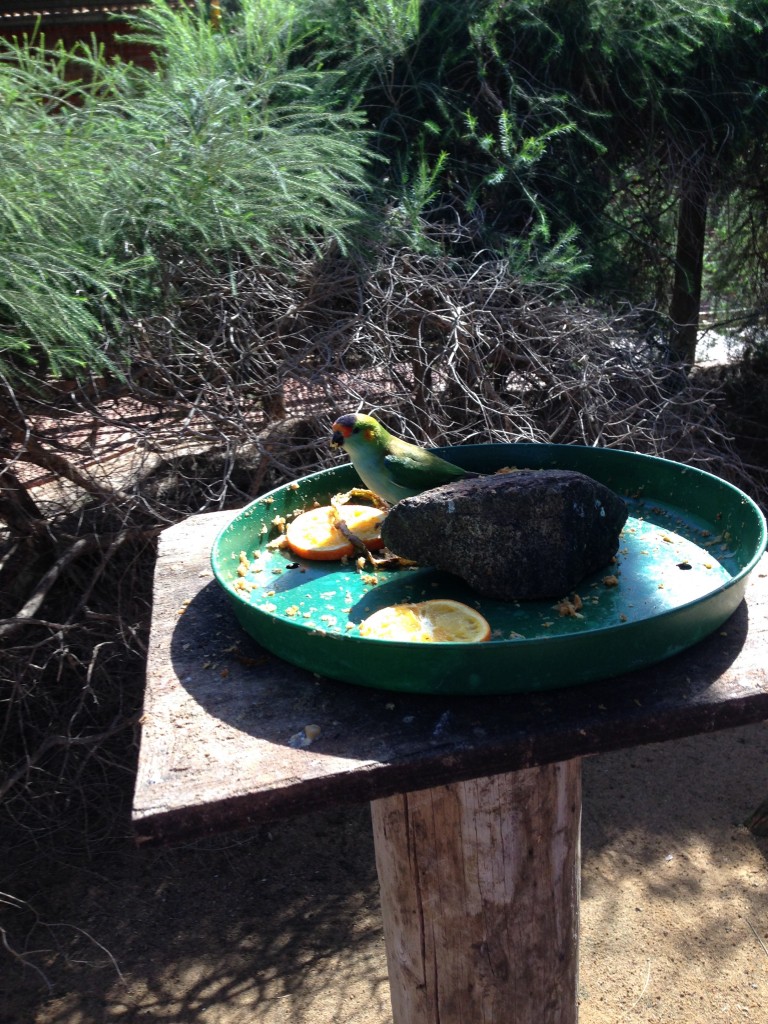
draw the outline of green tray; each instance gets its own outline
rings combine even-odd
[[[622,451],[575,446],[519,443],[463,446],[437,451],[465,468],[486,473],[504,467],[573,469],[600,481],[625,499],[630,513],[621,538],[617,564],[588,577],[576,588],[583,601],[582,618],[560,617],[553,601],[504,602],[480,597],[455,577],[426,568],[383,571],[360,574],[353,564],[310,562],[266,545],[278,534],[272,520],[309,508],[315,500],[326,505],[333,494],[361,484],[351,464],[319,472],[266,494],[245,507],[217,537],[212,548],[213,573],[229,597],[241,626],[262,646],[288,661],[320,675],[370,687],[418,693],[475,694],[523,692],[573,686],[646,666],[687,648],[717,629],[741,603],[747,579],[766,547],[766,522],[758,506],[737,488],[708,473],[671,461]],[[421,644],[363,638],[356,631],[361,620],[383,605],[448,596],[478,607],[492,627],[492,640],[478,644],[444,643]],[[252,564],[258,550],[261,571],[238,575],[241,551]],[[617,572],[620,585],[607,587],[603,578]],[[243,591],[234,586],[241,578],[251,590]]]

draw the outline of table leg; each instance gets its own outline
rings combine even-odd
[[[371,803],[394,1024],[574,1024],[577,1020],[578,930],[580,882],[581,762],[573,760],[382,798]]]

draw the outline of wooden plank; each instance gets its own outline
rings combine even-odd
[[[581,785],[579,759],[376,800],[371,805],[390,983],[394,1024],[532,1024],[576,1024],[577,998]]]
[[[234,513],[224,512],[194,517],[162,533],[157,562],[143,729],[134,810],[139,839],[170,839],[279,817],[340,803],[363,802],[398,793],[526,768],[608,750],[768,719],[768,560],[752,574],[745,601],[722,629],[690,650],[644,670],[594,684],[538,694],[477,698],[448,698],[389,693],[318,678],[265,652],[249,639],[237,623],[228,600],[212,576],[208,556],[215,535]],[[292,747],[289,739],[309,723],[321,726],[321,735],[306,750]]]

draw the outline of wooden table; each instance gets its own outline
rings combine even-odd
[[[162,533],[157,564],[142,739],[133,818],[139,841],[170,841],[345,803],[370,801],[395,1024],[568,1024],[577,1021],[578,917],[579,908],[580,760],[584,755],[761,721],[768,718],[768,561],[752,574],[745,601],[722,629],[695,647],[656,666],[599,683],[540,694],[477,698],[418,696],[367,689],[315,677],[261,650],[242,632],[208,565],[213,538],[233,512],[196,516]],[[307,725],[320,726],[320,735],[305,747]]]

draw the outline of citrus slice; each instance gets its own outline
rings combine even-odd
[[[449,599],[431,599],[423,602],[388,606],[380,609],[368,617],[359,625],[360,636],[371,638],[415,642],[481,642],[489,639],[491,631],[489,623],[477,610],[463,603]]]
[[[289,548],[297,555],[312,560],[338,560],[355,552],[354,544],[336,527],[337,515],[341,517],[348,528],[372,551],[384,546],[380,536],[380,526],[385,515],[384,511],[368,506],[350,504],[341,506],[337,510],[332,506],[323,506],[303,512],[286,526],[286,537]]]

